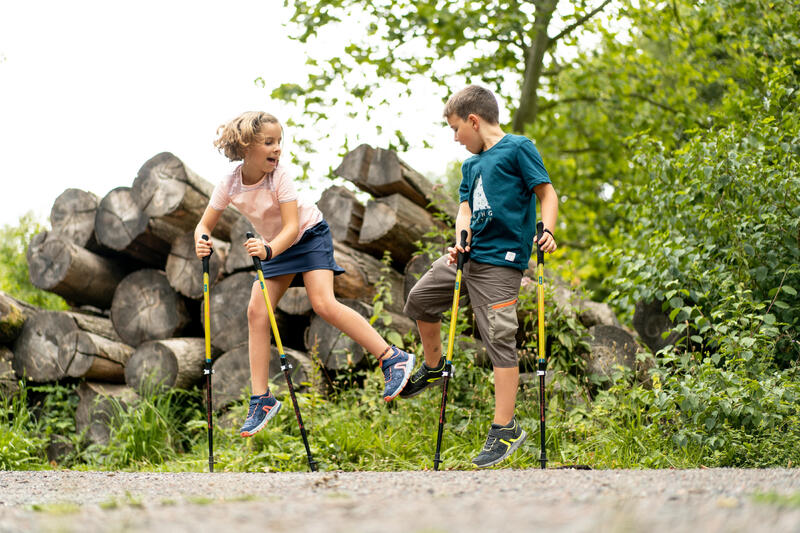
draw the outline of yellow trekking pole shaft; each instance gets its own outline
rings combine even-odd
[[[213,472],[213,424],[212,401],[212,372],[210,321],[209,264],[210,254],[202,258],[203,272],[204,323],[205,349],[205,355],[204,374],[206,378],[207,423],[209,454],[209,472]],[[208,235],[203,234],[201,239],[208,240]]]
[[[313,459],[308,441],[307,434],[300,411],[290,373],[292,367],[286,357],[280,337],[272,306],[270,301],[266,284],[262,269],[261,258],[254,256],[252,258],[265,301],[271,327],[275,341],[280,357],[282,371],[286,380],[295,413],[306,452],[308,464],[311,471],[317,471],[317,463]],[[248,231],[245,236],[249,239],[254,238],[254,234]]]
[[[545,322],[544,309],[544,285],[543,281],[544,271],[544,252],[541,247],[541,241],[544,231],[544,226],[543,222],[538,222],[537,227],[537,296],[538,318],[538,367],[537,372],[539,379],[540,431],[540,460],[541,468],[545,470],[547,461],[546,454],[546,441],[545,434],[546,430],[545,407],[545,388],[547,361],[546,356]]]
[[[454,294],[450,322],[448,344],[442,382],[442,397],[440,407],[440,415],[437,436],[436,448],[434,458],[434,470],[438,471],[441,462],[440,453],[444,427],[448,385],[450,379],[452,375],[452,356],[455,337],[463,267],[464,263],[467,258],[467,253],[458,252],[457,257],[456,278],[454,286]],[[461,247],[466,249],[467,243],[467,230],[461,230]]]

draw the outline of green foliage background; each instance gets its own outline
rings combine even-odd
[[[392,103],[385,95],[397,81],[412,94],[446,95],[469,81],[491,85],[512,117],[518,118],[520,88],[531,73],[525,68],[542,28],[534,22],[550,8],[550,36],[538,81],[534,119],[505,125],[536,140],[562,201],[558,237],[562,249],[548,262],[569,282],[610,303],[627,323],[638,301],[660,300],[682,338],[657,354],[640,354],[642,372],[619,368],[610,379],[588,374],[583,359],[586,330],[580,323],[548,308],[547,329],[551,342],[547,448],[552,464],[586,464],[596,467],[794,466],[800,461],[799,362],[800,350],[800,116],[798,112],[800,14],[795,3],[754,0],[574,2],[539,0],[530,3],[445,1],[433,5],[402,1],[328,0],[295,3],[294,30],[302,43],[336,25],[336,21],[359,9],[367,22],[342,54],[310,59],[307,83],[267,87],[273,96],[297,102],[304,112],[296,121],[307,132],[343,131],[323,126],[330,106],[344,106],[359,115]],[[304,393],[302,403],[315,455],[326,469],[411,469],[431,467],[438,401],[435,392],[387,406],[379,399],[380,372],[354,369],[330,398]],[[204,470],[205,431],[201,391],[145,394],[137,405],[119,408],[108,447],[88,447],[72,432],[74,450],[64,464],[79,468]],[[45,449],[50,434],[69,425],[73,384],[64,384],[6,399],[0,408],[0,468],[46,468]],[[446,467],[465,468],[482,443],[491,416],[492,374],[473,362],[475,355],[466,342],[458,347],[444,451]],[[221,470],[304,470],[304,456],[291,409],[284,410],[269,428],[252,439],[239,439],[234,431],[244,414],[244,402],[222,418],[217,450]],[[5,228],[0,245],[12,260],[4,266],[0,280],[11,294],[23,294],[24,246],[34,228],[29,220],[20,229]],[[535,385],[520,390],[518,416],[532,434],[523,451],[503,466],[538,466],[538,409]],[[535,298],[524,290],[520,300],[522,315],[535,317]],[[405,139],[399,126],[391,143],[398,149],[423,140]],[[348,89],[344,98],[327,90],[334,82]],[[458,182],[457,164],[447,175],[448,188]],[[524,349],[533,350],[537,339],[529,338]],[[588,35],[595,37],[590,46],[579,41]],[[429,83],[430,92],[419,92],[420,83]]]

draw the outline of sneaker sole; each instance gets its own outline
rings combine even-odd
[[[402,394],[402,389],[399,396],[404,399],[416,397],[423,392],[428,388],[434,385],[443,378],[441,377],[429,382],[417,391],[413,393],[407,394],[406,395]]]
[[[384,396],[385,403],[392,400],[397,397],[406,385],[411,376],[415,362],[415,356],[412,352],[409,356],[408,362],[404,372],[404,377],[400,385],[394,394],[390,396]]]
[[[266,425],[280,410],[282,406],[281,402],[276,400],[276,405],[268,412],[263,421],[250,432],[245,431],[240,433],[240,436],[245,437],[252,437],[263,429]]]
[[[522,434],[509,448],[506,453],[499,458],[491,462],[485,464],[479,465],[474,462],[473,461],[473,465],[478,468],[485,468],[493,466],[501,462],[513,454],[526,439],[528,434],[522,429]]]

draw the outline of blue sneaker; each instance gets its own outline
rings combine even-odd
[[[239,431],[242,437],[250,437],[254,435],[264,428],[269,420],[275,416],[279,411],[282,404],[268,391],[265,395],[257,396],[251,396],[247,418]]]
[[[415,355],[404,351],[392,346],[391,349],[393,354],[382,361],[381,367],[384,374],[385,384],[385,388],[383,394],[384,400],[388,402],[395,398],[403,389],[408,381],[414,366],[415,360]]]

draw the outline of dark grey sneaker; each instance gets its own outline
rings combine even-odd
[[[445,365],[445,360],[441,357],[438,367],[433,369],[429,368],[424,362],[416,372],[412,375],[404,389],[400,393],[400,398],[410,398],[419,394],[425,389],[442,378]]]
[[[490,428],[486,442],[482,450],[477,457],[472,460],[473,465],[479,468],[485,468],[498,464],[512,454],[525,440],[528,434],[518,425],[515,416],[507,426],[502,426],[493,423]]]

